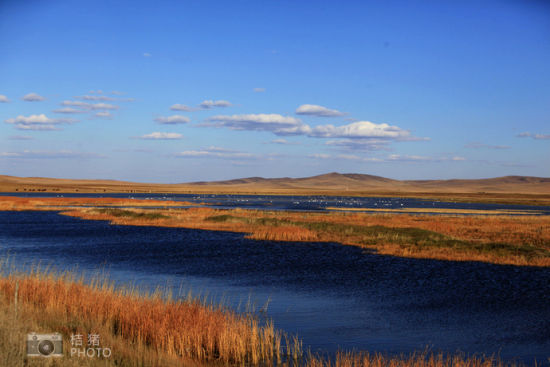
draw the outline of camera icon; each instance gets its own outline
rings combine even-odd
[[[45,357],[59,357],[63,356],[63,342],[61,333],[41,334],[31,333],[27,335],[27,356],[34,357],[38,356]]]

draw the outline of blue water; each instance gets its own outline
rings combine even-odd
[[[289,243],[247,240],[242,234],[175,228],[143,227],[110,225],[104,221],[90,221],[59,215],[53,212],[0,212],[0,255],[10,254],[20,266],[34,262],[53,265],[59,269],[77,269],[90,273],[99,268],[107,268],[112,279],[119,282],[132,282],[146,288],[169,285],[177,292],[181,286],[216,300],[223,299],[228,306],[243,309],[249,298],[260,309],[268,302],[266,316],[273,319],[277,327],[300,336],[306,346],[315,351],[333,352],[339,348],[386,352],[396,354],[430,347],[435,351],[497,354],[506,359],[519,359],[532,364],[534,358],[547,364],[550,353],[550,269],[506,266],[469,262],[453,262],[398,258],[373,254],[356,247],[322,243]]]
[[[215,208],[236,208],[282,210],[294,210],[323,211],[328,207],[335,207],[347,209],[367,208],[376,209],[402,209],[411,208],[434,209],[496,210],[533,210],[542,215],[550,215],[550,206],[536,206],[505,204],[471,203],[463,203],[427,200],[411,198],[366,197],[304,196],[249,195],[224,195],[218,194],[214,195],[178,194],[145,194],[141,193],[129,194],[114,194],[110,193],[102,194],[66,193],[61,194],[42,192],[0,193],[0,196],[45,197],[95,197],[128,198],[158,200],[185,201],[199,204],[203,203]]]

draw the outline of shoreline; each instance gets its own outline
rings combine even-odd
[[[289,190],[239,190],[224,188],[215,188],[204,190],[193,189],[168,191],[160,190],[153,190],[144,188],[140,189],[112,190],[76,188],[61,190],[57,190],[49,188],[39,188],[22,191],[16,190],[4,190],[0,189],[0,195],[7,196],[11,194],[38,194],[42,193],[53,194],[88,194],[101,195],[118,194],[116,195],[135,194],[176,195],[212,195],[259,196],[263,195],[272,196],[318,196],[341,197],[384,198],[408,198],[429,201],[437,201],[471,203],[500,204],[538,206],[550,206],[550,194],[508,193],[489,193],[451,192],[412,192],[390,191],[350,191],[328,190]]]
[[[385,255],[404,257],[456,261],[476,261],[519,266],[550,266],[550,216],[507,216],[471,215],[464,217],[443,214],[438,216],[422,215],[328,211],[324,212],[301,212],[236,209],[216,209],[203,207],[150,209],[134,208],[150,201],[134,199],[124,208],[104,208],[110,199],[106,198],[99,200],[102,207],[93,207],[96,198],[31,198],[1,197],[0,210],[26,210],[55,211],[61,214],[91,220],[108,220],[111,224],[124,225],[172,227],[245,233],[248,239],[295,242],[328,242],[361,247]],[[58,205],[44,207],[45,202]]]

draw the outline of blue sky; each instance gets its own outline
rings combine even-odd
[[[151,182],[180,182],[256,176],[273,177],[301,177],[335,171],[372,174],[401,179],[474,178],[514,175],[550,176],[550,5],[542,1],[235,1],[4,1],[0,2],[0,173],[6,175],[118,179]]]

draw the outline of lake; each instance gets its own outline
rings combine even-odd
[[[0,196],[37,197],[90,197],[127,198],[145,200],[160,200],[183,201],[206,205],[213,208],[228,209],[236,208],[253,209],[282,210],[325,211],[327,207],[334,207],[353,210],[360,209],[392,210],[399,209],[421,209],[425,210],[434,209],[485,210],[492,211],[503,210],[536,211],[538,215],[550,215],[550,206],[537,206],[506,204],[484,203],[448,202],[436,200],[427,200],[412,198],[386,197],[360,197],[338,196],[301,196],[279,195],[240,195],[218,194],[169,194],[137,193],[133,194],[121,193],[90,194],[86,193],[66,193],[60,194],[44,192],[26,192],[24,193],[0,193]]]
[[[299,335],[305,346],[313,351],[333,352],[339,348],[386,352],[396,354],[430,347],[433,351],[497,354],[506,359],[517,358],[531,364],[534,358],[547,364],[550,348],[550,269],[507,266],[470,262],[457,262],[399,258],[377,255],[356,247],[322,243],[299,243],[246,240],[243,234],[174,228],[110,225],[105,221],[89,221],[48,212],[24,212],[0,212],[0,254],[13,256],[16,264],[23,266],[36,262],[51,264],[60,270],[77,268],[90,274],[98,268],[105,267],[113,280],[123,283],[132,282],[147,289],[168,285],[177,290],[182,286],[241,311],[248,300],[265,310],[261,314],[273,319],[276,327]]]

